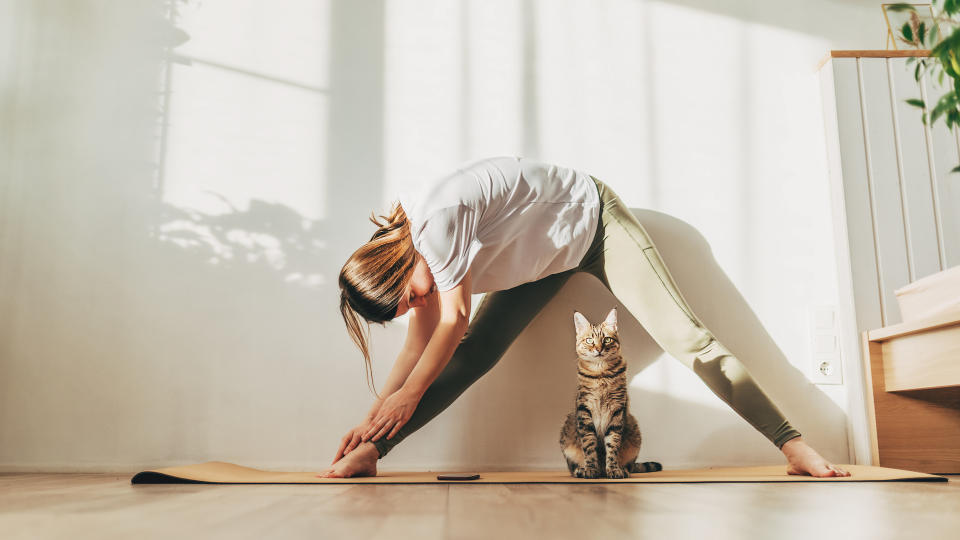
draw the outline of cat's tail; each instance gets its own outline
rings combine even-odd
[[[662,465],[658,462],[645,462],[641,463],[633,462],[627,466],[629,473],[639,473],[656,472],[662,470]]]

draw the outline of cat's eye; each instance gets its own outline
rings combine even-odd
[[[608,345],[612,343],[613,341],[613,339],[609,337],[605,337],[603,340],[603,344]]]
[[[593,345],[594,343],[594,342],[593,338],[588,338],[584,341],[589,345]]]

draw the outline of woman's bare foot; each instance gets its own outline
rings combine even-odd
[[[375,446],[370,441],[359,445],[354,449],[335,463],[328,469],[318,474],[317,477],[338,478],[343,478],[365,476],[377,476],[377,462],[379,454]]]
[[[790,440],[782,446],[781,450],[788,459],[787,473],[793,475],[808,475],[816,477],[843,477],[850,476],[850,473],[830,463],[799,437]]]

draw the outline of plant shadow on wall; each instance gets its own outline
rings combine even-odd
[[[324,284],[325,279],[320,269],[324,261],[325,239],[329,234],[318,221],[305,218],[290,207],[277,203],[253,199],[246,210],[239,210],[220,194],[209,193],[220,201],[228,211],[220,214],[210,214],[162,203],[161,224],[155,233],[156,240],[178,246],[186,252],[226,271],[243,267],[254,272],[274,273],[279,272],[285,283],[296,283],[312,289]]]
[[[333,270],[324,255],[330,233],[321,221],[306,218],[291,207],[275,202],[251,198],[246,209],[237,208],[225,195],[208,190],[204,192],[220,204],[220,212],[206,212],[173,205],[164,200],[166,153],[171,142],[168,138],[172,64],[179,63],[189,67],[190,63],[172,51],[190,40],[190,36],[176,25],[179,8],[192,4],[192,0],[166,0],[163,4],[167,12],[168,35],[163,86],[157,119],[158,131],[158,153],[150,204],[154,207],[148,214],[154,218],[148,226],[148,236],[167,255],[172,247],[180,248],[176,258],[196,260],[207,267],[207,271],[217,273],[242,272],[287,284],[298,284],[305,290],[318,291]]]
[[[137,352],[139,396],[151,404],[142,421],[175,430],[165,437],[158,431],[151,446],[173,460],[227,459],[239,450],[242,460],[310,460],[318,449],[301,441],[303,431],[289,427],[311,425],[330,405],[316,395],[317,381],[323,380],[324,372],[337,370],[323,364],[325,307],[334,305],[323,278],[331,272],[322,225],[281,204],[253,200],[247,209],[232,208],[226,213],[209,214],[158,202],[161,220],[141,251],[138,302],[130,327],[145,329]],[[360,386],[362,371],[360,363],[342,362],[346,376],[355,375]],[[255,443],[241,437],[253,427],[264,435]],[[295,399],[276,399],[283,395],[300,396]]]
[[[220,379],[215,386],[204,389],[214,395],[225,394],[229,401],[258,402],[250,396],[277,390],[308,375],[320,364],[317,339],[326,306],[335,305],[325,278],[335,271],[328,256],[325,227],[319,222],[307,219],[285,205],[253,199],[246,210],[235,208],[224,200],[230,211],[214,215],[159,202],[161,221],[152,235],[148,281],[156,287],[143,293],[152,311],[170,310],[168,314],[154,313],[153,328],[162,330],[179,351],[172,356],[195,369],[211,369],[209,381]],[[256,405],[269,409],[274,399]],[[216,377],[215,372],[231,375],[223,378]]]
[[[339,419],[352,423],[362,410],[345,410],[342,397],[323,381],[352,380],[358,393],[363,390],[363,365],[338,318],[336,277],[342,264],[364,233],[337,228],[348,209],[333,208],[325,219],[309,219],[292,207],[260,197],[242,203],[223,192],[206,191],[207,196],[219,205],[203,204],[204,211],[172,204],[166,199],[167,149],[181,142],[170,138],[170,119],[171,101],[179,98],[171,68],[192,69],[187,56],[172,52],[191,38],[176,25],[177,9],[193,1],[164,0],[166,15],[159,98],[149,119],[156,125],[150,187],[145,196],[137,192],[138,228],[132,263],[123,276],[134,288],[127,324],[133,357],[125,360],[138,375],[131,391],[147,404],[136,422],[161,427],[149,433],[149,446],[168,459],[186,460],[227,459],[246,461],[304,463],[331,458],[341,429],[305,430],[320,418],[334,426]],[[341,191],[350,189],[376,200],[382,177],[364,174],[362,181],[340,186],[326,185],[330,199],[339,202]],[[288,84],[247,70],[238,79],[241,83],[279,85]],[[398,329],[378,334],[378,349],[389,350]],[[180,183],[203,184],[188,171]],[[350,216],[357,224],[363,217]]]

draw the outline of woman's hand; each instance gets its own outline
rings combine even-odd
[[[369,428],[362,436],[362,442],[379,440],[384,435],[390,440],[410,418],[418,405],[421,395],[401,387],[383,401],[376,416],[369,424]]]
[[[350,453],[354,449],[363,441],[363,435],[370,429],[371,425],[372,417],[369,417],[360,424],[350,430],[342,439],[335,458],[331,464],[335,464],[346,455]]]

